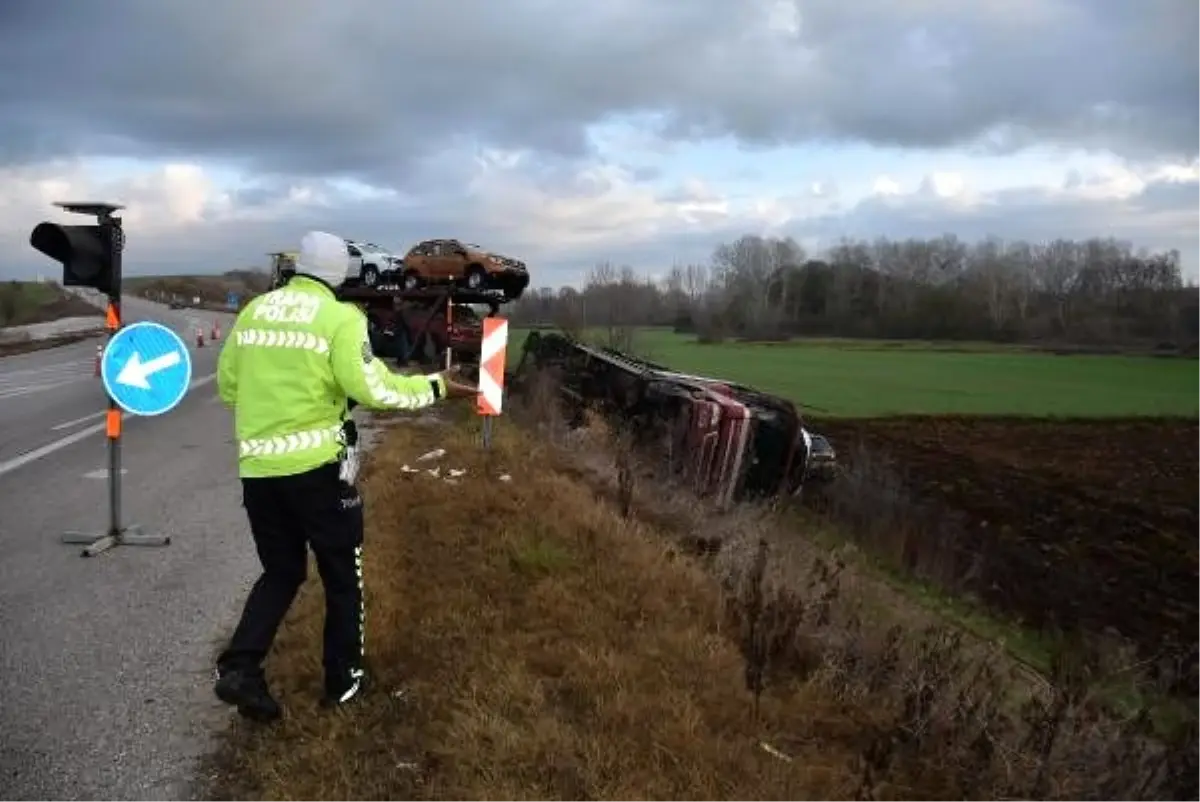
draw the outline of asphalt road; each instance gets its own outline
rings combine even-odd
[[[212,655],[235,619],[257,566],[240,502],[230,413],[216,399],[215,365],[220,343],[194,347],[195,323],[210,327],[215,318],[227,332],[232,315],[176,310],[130,298],[124,305],[126,321],[153,319],[190,334],[194,386],[177,409],[155,418],[126,417],[123,439],[123,520],[172,537],[166,548],[120,547],[92,559],[81,558],[79,547],[59,543],[61,531],[104,529],[107,524],[106,441],[103,432],[104,392],[93,371],[97,340],[0,360],[0,798],[166,799],[193,796],[194,761],[210,748],[213,731],[230,713],[211,696]]]

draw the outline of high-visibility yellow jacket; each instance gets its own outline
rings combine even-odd
[[[416,409],[429,406],[447,394],[441,374],[404,376],[392,373],[371,353],[366,317],[356,306],[338,301],[328,285],[300,274],[286,285],[253,299],[237,318],[224,343],[218,361],[218,386],[220,398],[234,410],[241,478],[291,476],[337,460],[345,444],[341,426],[347,416],[348,398],[371,409]]]

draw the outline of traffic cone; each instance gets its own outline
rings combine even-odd
[[[203,328],[198,326],[196,330],[196,348],[204,348],[204,333]]]
[[[220,339],[220,330],[218,322],[214,319],[212,326],[211,336],[211,340],[215,342]]]
[[[94,368],[94,377],[101,377],[102,348],[101,344],[97,344]]]

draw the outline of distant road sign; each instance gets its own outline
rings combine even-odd
[[[240,300],[238,294],[231,292],[227,294],[227,307],[232,310],[238,310],[239,300]]]
[[[174,331],[158,323],[145,321],[132,324],[119,330],[111,339],[103,352],[101,362],[101,377],[106,391],[121,408],[132,414],[143,416],[160,415],[174,408],[185,396],[190,385],[192,368],[190,355],[185,343]]]

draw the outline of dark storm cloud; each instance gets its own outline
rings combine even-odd
[[[795,230],[798,236],[816,236],[828,242],[842,234],[867,238],[882,236],[896,239],[937,237],[949,233],[971,242],[991,236],[1040,242],[1063,238],[1080,240],[1095,237],[1113,237],[1156,250],[1179,249],[1188,272],[1195,276],[1198,259],[1196,229],[1200,216],[1196,201],[1200,188],[1197,181],[1176,182],[1153,181],[1132,197],[1091,200],[1078,197],[1056,196],[1037,189],[1004,190],[987,195],[986,202],[968,206],[930,196],[921,197],[907,196],[903,201],[874,197],[860,202],[843,214],[818,217],[799,223]]]
[[[386,203],[350,201],[331,207],[298,207],[285,219],[223,219],[218,237],[172,229],[130,233],[125,263],[130,275],[208,272],[266,264],[266,251],[296,248],[306,230],[319,229],[341,233],[362,231],[383,244],[403,249],[435,232],[451,232],[499,251],[521,256],[532,268],[535,286],[561,286],[580,283],[595,264],[606,261],[634,268],[638,273],[663,275],[675,264],[708,264],[715,246],[751,232],[793,236],[802,241],[817,240],[819,251],[846,236],[872,240],[878,236],[900,239],[954,234],[966,242],[990,236],[1041,242],[1061,237],[1076,239],[1112,236],[1154,249],[1178,248],[1187,274],[1195,278],[1199,259],[1195,234],[1200,215],[1195,203],[1200,183],[1151,181],[1141,193],[1125,199],[1086,199],[1054,196],[1039,190],[1010,190],[989,194],[983,203],[968,206],[926,194],[894,199],[868,198],[838,213],[797,220],[766,232],[747,219],[716,219],[702,230],[687,226],[669,226],[640,237],[616,231],[599,241],[566,248],[531,232],[516,231],[458,203],[424,203],[414,209],[401,209]],[[30,249],[25,238],[0,229],[0,278],[28,278],[50,269],[45,259]]]
[[[1165,212],[1177,215],[1186,221],[1187,232],[1193,240],[1200,227],[1200,205],[1197,200],[1200,196],[1200,186],[1195,182],[1155,182],[1148,185],[1135,200],[1136,207],[1139,211],[1150,212]]]
[[[1108,148],[1133,158],[1193,156],[1198,152],[1196,0],[896,0],[886,3],[819,0],[799,3],[799,35],[793,40],[768,37],[763,0],[610,0],[600,3],[536,0],[342,0],[336,4],[314,0],[108,0],[6,0],[0,25],[0,163],[18,163],[71,153],[220,158],[258,172],[315,175],[345,174],[385,183],[412,181],[414,164],[452,144],[473,142],[580,157],[590,150],[584,127],[620,114],[659,113],[670,136],[729,134],[759,144],[814,138],[931,148],[968,143],[999,151],[1044,141]]]

